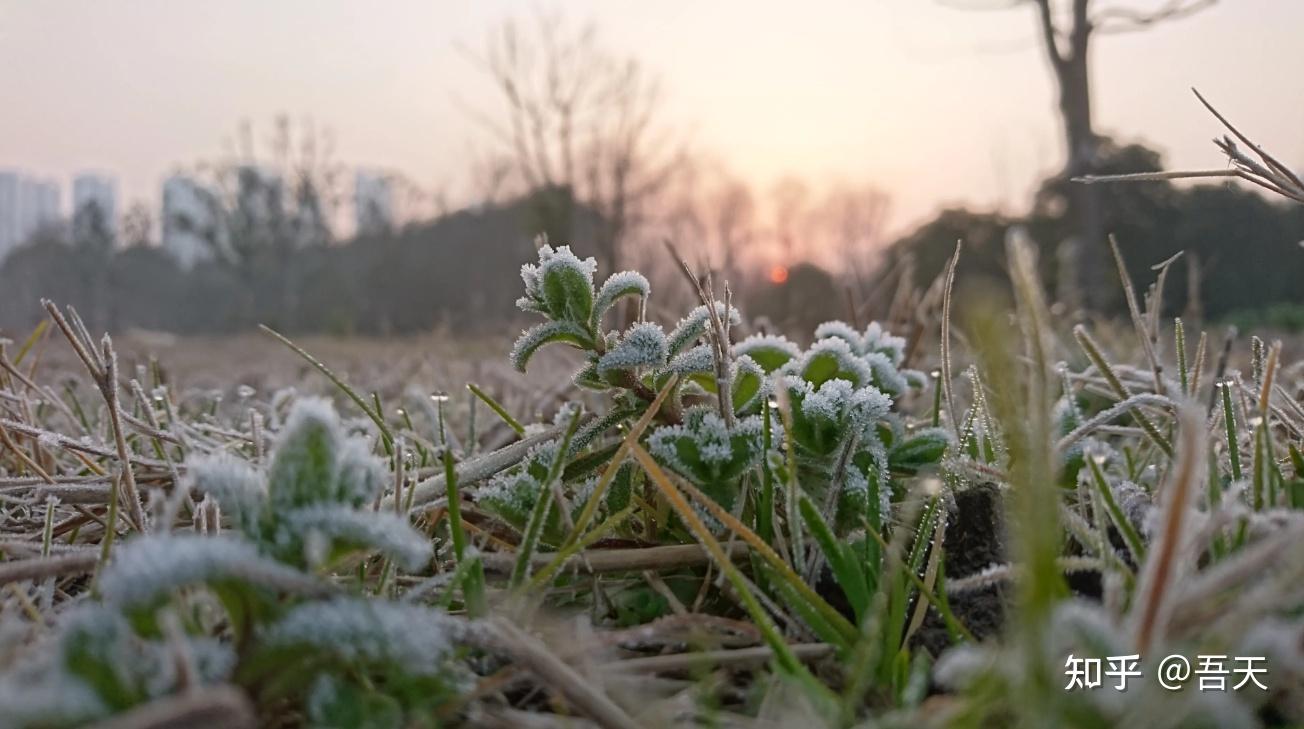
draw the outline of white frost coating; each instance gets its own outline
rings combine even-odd
[[[938,685],[953,691],[962,690],[979,677],[989,674],[997,667],[996,654],[990,650],[970,645],[960,645],[949,649],[942,653],[934,667],[933,676]]]
[[[344,503],[357,506],[373,501],[381,491],[388,480],[388,471],[384,463],[372,453],[364,441],[359,438],[347,438],[340,450],[337,493]]]
[[[790,375],[784,378],[784,383],[794,398],[800,401],[800,413],[807,418],[839,423],[844,417],[850,418],[854,427],[865,427],[886,416],[891,408],[891,399],[872,386],[856,388],[850,382],[840,379],[829,380],[817,388],[798,376]]]
[[[863,360],[872,373],[872,384],[882,391],[893,396],[899,395],[907,390],[908,384],[905,378],[887,356],[878,352],[871,352],[863,356]]]
[[[157,534],[135,538],[122,545],[100,575],[100,591],[106,603],[126,607],[148,604],[158,598],[179,588],[226,577],[240,578],[255,572],[267,575],[300,573],[280,563],[260,555],[252,543],[224,537],[204,537],[192,534]]]
[[[814,339],[819,340],[830,338],[837,338],[846,341],[856,353],[864,353],[865,349],[862,336],[848,324],[840,320],[825,321],[817,326],[814,332]]]
[[[597,363],[598,371],[604,374],[614,369],[629,369],[638,367],[659,366],[664,364],[667,354],[667,339],[659,324],[647,322],[631,326],[617,346],[601,356]]]
[[[333,505],[318,505],[298,509],[283,515],[283,523],[292,533],[303,537],[310,543],[312,534],[350,544],[375,548],[394,559],[407,571],[418,570],[430,557],[431,545],[420,533],[410,526],[407,519],[387,511],[378,512],[364,511]]]
[[[746,458],[750,460],[759,455],[763,420],[757,415],[738,420],[734,428],[730,429],[718,412],[706,406],[696,406],[685,411],[683,424],[659,427],[648,440],[651,452],[682,473],[686,473],[688,466],[679,458],[675,442],[686,437],[693,441],[703,462],[710,464],[723,464],[735,459],[735,437],[745,436]]]
[[[315,443],[319,432],[325,437],[325,454],[329,462],[326,467],[333,476],[338,470],[339,449],[345,438],[338,416],[332,404],[327,399],[316,397],[304,397],[293,404],[284,426],[278,434],[272,450],[270,462],[272,466],[270,488],[274,490],[279,485],[290,489],[299,488],[304,477],[299,470],[306,466],[316,468],[317,459],[309,449],[311,444]],[[331,484],[314,484],[309,486],[318,495],[329,492]],[[289,494],[290,498],[303,498],[308,494]],[[274,492],[273,498],[280,498]]]
[[[650,283],[640,272],[627,270],[612,274],[602,285],[597,295],[594,308],[595,316],[600,318],[613,303],[619,298],[630,295],[637,295],[646,300],[650,295]]]
[[[61,671],[45,671],[17,670],[0,677],[0,729],[16,729],[34,726],[69,726],[87,723],[108,713],[108,708],[96,694],[82,681]]]
[[[903,337],[893,335],[882,327],[879,322],[875,321],[869,324],[862,338],[863,346],[863,352],[877,352],[886,355],[894,367],[899,367],[904,358],[906,341]]]
[[[790,362],[801,356],[801,348],[782,335],[762,334],[754,334],[733,345],[732,351],[735,357],[746,355],[756,360],[762,359],[760,352],[777,352],[786,356],[786,360]]]
[[[845,340],[834,338],[829,338],[815,342],[802,357],[789,365],[791,370],[804,375],[815,360],[829,355],[836,359],[839,372],[837,376],[844,379],[847,374],[855,378],[850,384],[861,386],[871,384],[872,372],[870,366],[856,354]]]
[[[526,295],[517,300],[517,307],[527,311],[542,311],[542,281],[546,273],[558,267],[571,268],[581,273],[591,286],[596,266],[596,260],[592,257],[582,260],[573,254],[569,246],[562,246],[554,250],[550,245],[543,245],[538,252],[539,260],[537,264],[527,263],[521,266],[521,277],[525,285]]]
[[[523,331],[516,340],[510,354],[510,360],[514,368],[524,373],[529,360],[539,348],[555,338],[564,337],[570,337],[583,340],[587,338],[586,333],[577,325],[571,322],[561,321],[551,321],[535,325]]]
[[[713,371],[714,363],[714,357],[710,347],[706,345],[698,345],[681,353],[673,358],[664,370],[668,372],[683,374]]]
[[[294,608],[263,633],[264,642],[271,646],[310,648],[332,654],[347,662],[393,665],[410,674],[430,677],[443,671],[457,640],[464,634],[464,627],[455,619],[442,612],[412,604],[353,598],[307,603]]]
[[[668,338],[670,352],[675,353],[681,351],[695,342],[706,332],[710,316],[710,311],[704,303],[694,308],[682,319],[678,323]],[[741,324],[741,314],[735,307],[728,307],[728,320],[731,325]],[[717,315],[723,319],[725,315],[725,305],[717,300],[714,304]]]

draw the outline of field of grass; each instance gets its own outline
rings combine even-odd
[[[1126,280],[1131,322],[1078,324],[1051,313],[1036,277],[1032,250],[1009,244],[1010,288],[957,302],[944,276],[899,333],[876,324],[829,322],[810,334],[741,336],[748,318],[706,283],[678,321],[618,321],[620,311],[646,311],[650,285],[640,274],[603,272],[559,247],[525,268],[521,308],[540,322],[516,339],[286,340],[271,332],[214,340],[92,336],[74,313],[49,304],[50,321],[0,356],[0,727],[360,726],[641,727],[1284,727],[1304,724],[1304,409],[1299,368],[1277,344],[1160,318],[1164,273],[1145,296]],[[1160,670],[1167,656],[1184,656],[1195,670],[1180,681]],[[1077,671],[1097,660],[1099,685]]]

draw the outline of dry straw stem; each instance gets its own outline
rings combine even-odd
[[[605,573],[652,569],[665,569],[701,565],[710,561],[710,557],[698,544],[687,544],[631,549],[597,549],[580,552],[566,559],[561,567],[585,564],[595,573]],[[480,554],[486,570],[497,573],[509,573],[514,565],[515,554],[495,552]],[[541,569],[549,566],[558,557],[557,553],[550,552],[531,555],[531,569]],[[741,543],[731,543],[726,547],[731,560],[738,560],[747,557],[747,546]]]
[[[766,645],[748,648],[701,651],[686,653],[650,656],[606,663],[599,667],[600,672],[613,671],[627,673],[655,673],[676,672],[713,667],[753,668],[765,665],[774,657],[774,651]],[[826,643],[810,643],[806,644],[793,644],[788,647],[792,654],[805,661],[815,661],[834,654],[834,646]]]
[[[1179,411],[1178,428],[1180,440],[1175,461],[1160,494],[1159,532],[1147,555],[1138,589],[1139,603],[1135,611],[1134,642],[1136,648],[1142,655],[1163,637],[1173,605],[1173,587],[1181,572],[1190,566],[1186,562],[1195,556],[1187,553],[1187,524],[1190,508],[1207,472],[1201,463],[1206,434],[1204,418],[1197,408],[1187,405]]]
[[[458,463],[454,469],[458,484],[463,487],[488,477],[519,462],[533,446],[561,435],[566,430],[566,425],[556,425],[490,453]],[[413,509],[418,509],[444,496],[446,488],[446,478],[442,473],[415,484],[408,494]],[[381,505],[382,510],[394,508],[394,498],[392,494],[385,497]]]
[[[0,585],[20,581],[87,573],[92,571],[99,561],[100,556],[98,550],[87,553],[78,552],[48,557],[0,562]]]
[[[961,436],[952,389],[952,365],[950,348],[953,292],[955,277],[963,243],[957,241],[956,248],[947,266],[943,291],[940,354],[941,361],[940,366],[941,372],[940,377],[943,396],[948,415],[957,438]]]
[[[1195,178],[1236,177],[1300,203],[1304,203],[1304,183],[1299,176],[1236,128],[1196,90],[1191,89],[1198,99],[1232,134],[1214,140],[1214,144],[1228,157],[1231,168],[1203,170],[1141,173],[1118,175],[1076,177],[1073,181],[1087,184],[1106,182],[1137,182]],[[1240,142],[1251,149],[1258,159],[1251,157],[1242,151],[1235,141]]]
[[[609,729],[637,729],[640,725],[589,680],[584,678],[552,652],[536,638],[502,618],[492,618],[481,624],[488,632],[492,648],[510,657],[513,662],[535,674],[538,679],[558,692],[577,709],[600,725]]]
[[[90,725],[87,729],[187,729],[191,727],[204,727],[208,729],[252,729],[258,725],[253,705],[241,691],[228,685],[205,688],[175,696],[158,699],[103,721]]]

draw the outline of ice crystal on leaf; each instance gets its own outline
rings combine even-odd
[[[736,495],[737,481],[745,471],[758,463],[762,452],[762,419],[758,416],[743,418],[730,428],[717,411],[707,407],[699,406],[685,411],[683,424],[659,427],[649,439],[650,451],[673,469],[704,489],[706,493],[727,508],[732,508]]]
[[[676,326],[667,338],[669,352],[673,355],[683,351],[697,342],[710,326],[710,311],[705,304],[693,308]],[[728,311],[728,320],[731,325],[741,324],[741,314],[736,308],[730,307]],[[716,300],[715,305],[715,312],[723,320],[726,314],[725,304]]]
[[[106,603],[126,608],[148,606],[185,587],[228,580],[259,582],[274,586],[282,579],[300,582],[304,575],[290,567],[262,555],[253,544],[239,539],[224,537],[206,537],[190,534],[153,534],[132,539],[121,546],[100,574],[100,591]]]
[[[623,271],[611,275],[603,284],[597,294],[593,309],[592,327],[596,329],[600,324],[602,318],[606,313],[619,299],[630,296],[637,296],[645,301],[650,295],[650,285],[647,279],[640,273],[636,271]]]
[[[464,630],[460,622],[443,612],[417,605],[359,598],[339,598],[332,600],[306,603],[292,609],[281,619],[267,628],[261,636],[267,646],[291,648],[337,658],[347,665],[362,666],[389,666],[411,675],[424,676],[436,675],[443,671]]]
[[[247,462],[229,454],[223,454],[195,456],[186,460],[187,475],[195,488],[217,500],[226,514],[231,515],[236,527],[246,534],[256,534],[264,513],[268,496],[267,484],[264,475]]]
[[[371,548],[391,557],[405,569],[411,571],[417,570],[430,558],[431,546],[425,537],[411,526],[406,518],[387,512],[375,512],[330,505],[318,505],[295,510],[284,515],[281,525],[289,543],[301,542],[306,550],[307,563],[314,566],[327,561],[331,555],[325,553],[333,546]]]
[[[657,367],[664,364],[667,356],[667,339],[659,324],[652,323],[641,323],[633,326],[628,330],[615,347],[601,356],[597,363],[598,372],[604,375],[614,370],[629,370],[648,367]]]

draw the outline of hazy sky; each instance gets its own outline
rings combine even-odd
[[[159,181],[170,169],[217,156],[242,118],[266,132],[276,112],[311,118],[334,132],[340,162],[394,168],[424,185],[461,185],[474,150],[487,142],[464,106],[494,107],[486,81],[457,48],[482,46],[488,28],[505,17],[529,15],[538,5],[504,0],[454,2],[305,0],[139,0],[127,2],[0,0],[0,168],[15,167],[62,179],[83,168],[110,170],[120,178],[122,202],[157,202]],[[828,180],[873,181],[891,192],[896,226],[919,220],[939,204],[1018,205],[1034,180],[1061,162],[1048,70],[1036,45],[1032,9],[966,13],[929,0],[762,2],[758,0],[576,0],[564,5],[572,19],[595,19],[607,44],[624,49],[661,75],[667,94],[667,115],[744,176],[765,187],[786,172]],[[1162,148],[1171,167],[1217,167],[1222,163],[1208,139],[1220,131],[1187,90],[1196,85],[1249,133],[1294,164],[1304,163],[1304,99],[1297,71],[1304,63],[1304,0],[1224,0],[1208,12],[1143,33],[1099,38],[1093,49],[1098,128]]]

